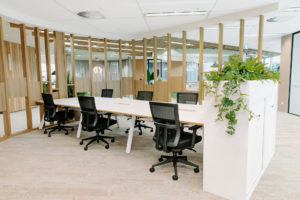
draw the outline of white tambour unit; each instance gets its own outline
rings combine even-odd
[[[204,139],[203,190],[232,200],[249,200],[264,171],[267,167],[275,151],[275,135],[276,123],[278,84],[268,80],[265,81],[247,81],[241,85],[241,89],[242,93],[249,94],[244,98],[250,109],[255,115],[251,121],[248,120],[249,114],[245,111],[240,111],[237,117],[238,122],[236,126],[236,131],[234,135],[230,135],[226,133],[227,122],[216,121],[217,110],[214,106],[216,98],[212,95],[206,95],[203,103],[205,116],[204,123],[205,124]]]

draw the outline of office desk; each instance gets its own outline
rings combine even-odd
[[[148,118],[152,118],[149,103],[148,101],[134,100],[130,99],[110,98],[95,97],[96,108],[100,112],[107,112],[119,115],[131,116],[130,129],[128,135],[126,150],[127,153],[130,153],[136,117]],[[197,105],[179,104],[179,118],[181,123],[193,125],[203,125],[204,118],[203,115],[203,111],[202,106]],[[80,110],[79,103],[77,98],[66,98],[64,99],[54,99],[55,104],[60,107],[66,107],[75,109]],[[80,138],[81,132],[82,126],[81,128],[81,123],[82,117],[80,117],[80,121],[77,133],[77,138]],[[44,124],[43,119],[39,128],[42,128]],[[42,101],[38,101],[39,105],[43,103]]]

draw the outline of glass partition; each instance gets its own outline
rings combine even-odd
[[[104,48],[103,43],[93,42],[92,49],[92,56],[93,74],[93,96],[101,96],[102,89],[106,89],[105,76],[104,54]]]
[[[195,30],[187,31],[186,36],[186,74],[185,85],[185,89],[189,91],[198,91],[199,87],[199,50],[200,30],[198,29]]]
[[[120,93],[121,87],[120,88],[121,81],[120,83],[119,56],[119,43],[118,41],[114,41],[110,40],[112,41],[108,41],[107,46],[108,44],[107,53],[108,64],[107,81],[107,87],[108,89],[112,89],[114,90],[113,95],[113,97],[118,98],[120,97]]]
[[[217,70],[218,68],[213,66],[217,66],[218,62],[218,36],[219,30],[217,26],[212,26],[214,27],[210,27],[204,28],[204,42],[203,61],[203,74],[214,70]],[[203,79],[205,79],[205,76],[203,75]]]
[[[89,65],[89,53],[87,47],[83,48],[78,46],[79,45],[75,45],[74,53],[75,55],[75,62],[76,80],[75,84],[76,88],[76,92],[84,92],[90,94],[91,94],[90,82]]]
[[[157,76],[157,80],[158,82],[163,81],[167,81],[167,38],[166,36],[162,36],[157,38],[157,72],[158,70]]]

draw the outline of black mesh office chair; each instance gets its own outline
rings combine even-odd
[[[190,104],[195,104],[195,106],[198,102],[198,93],[181,92],[180,92],[178,92],[177,95],[177,103]]]
[[[197,105],[198,101],[198,97],[199,95],[198,93],[184,92],[178,92],[177,95],[177,103],[188,104],[192,104]],[[201,128],[203,127],[198,125],[190,126],[186,125],[182,125],[182,127],[186,127],[190,129],[188,130],[192,130]]]
[[[113,96],[113,89],[102,89],[101,96],[102,97],[112,98]]]
[[[97,141],[98,144],[100,140],[106,144],[105,148],[108,149],[109,147],[109,143],[104,139],[106,138],[111,139],[111,142],[114,142],[114,137],[106,136],[100,136],[99,133],[100,133],[104,134],[104,130],[113,125],[116,124],[116,120],[110,119],[111,115],[112,114],[107,114],[107,117],[105,117],[101,114],[98,114],[95,103],[94,97],[78,96],[78,98],[81,110],[82,116],[82,120],[81,124],[82,126],[82,130],[90,132],[96,131],[96,136],[85,138],[81,140],[80,145],[83,145],[83,141],[90,140],[86,146],[85,145],[84,150],[88,150],[88,146],[94,142]]]
[[[137,98],[135,99],[140,100],[152,101],[153,96],[153,92],[151,91],[138,91]],[[144,124],[145,122],[145,121],[140,119],[140,118],[137,117],[136,119],[135,126],[134,128],[138,128],[139,130],[139,135],[142,135],[142,128],[147,129],[147,128],[150,129],[151,132],[153,132],[153,128]],[[125,132],[128,133],[129,131],[129,127]]]
[[[59,111],[57,111],[57,107],[54,103],[53,99],[52,94],[50,94],[42,93],[42,97],[44,102],[44,120],[47,122],[57,122],[57,125],[49,128],[47,128],[44,130],[44,134],[47,134],[47,131],[49,131],[48,133],[48,137],[51,137],[51,133],[57,130],[62,131],[60,130],[64,130],[66,135],[68,135],[68,131],[67,128],[71,128],[71,131],[74,131],[74,128],[75,127],[62,125],[63,124],[68,120],[68,110],[66,107],[65,110]]]
[[[155,133],[153,139],[155,142],[155,146],[157,150],[162,151],[168,153],[172,152],[174,154],[172,156],[162,155],[159,159],[159,163],[155,164],[150,168],[150,172],[155,172],[155,167],[169,163],[173,163],[175,173],[176,174],[172,177],[174,181],[178,179],[177,170],[177,162],[194,167],[194,172],[197,173],[199,172],[199,166],[195,164],[188,161],[186,156],[178,156],[177,154],[183,150],[189,148],[193,148],[195,144],[201,141],[202,137],[196,135],[196,130],[193,130],[193,133],[188,132],[184,132],[180,124],[179,119],[178,108],[178,104],[165,103],[155,102],[150,102],[150,107],[155,126],[156,126]]]

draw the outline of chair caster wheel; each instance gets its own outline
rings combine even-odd
[[[47,131],[45,129],[44,134],[47,134]]]
[[[183,158],[183,160],[187,161],[188,159],[187,158]]]
[[[108,149],[109,149],[109,145],[106,145],[105,148]]]
[[[88,149],[88,147],[84,147],[84,150],[87,151]]]
[[[199,173],[199,168],[197,167],[198,168],[194,168],[194,172],[197,173]]]
[[[182,155],[184,153],[181,151],[177,154]]]
[[[125,133],[128,134],[128,130],[126,130]]]
[[[151,129],[150,132],[153,132],[153,129]]]
[[[139,132],[139,135],[142,135],[142,132]]]
[[[72,128],[71,131],[74,131],[76,129]]]
[[[70,133],[66,132],[65,135],[68,135]]]
[[[152,167],[148,170],[152,173],[156,170],[154,169],[156,168]]]
[[[172,178],[174,181],[178,180],[178,176],[177,175],[173,175]]]
[[[111,142],[114,143],[115,141],[114,137],[113,139],[112,137]]]
[[[48,133],[48,137],[51,137],[50,133],[49,135]]]
[[[81,140],[80,145],[83,145],[83,141],[82,142]]]
[[[163,158],[159,158],[158,161],[161,162],[163,161]]]

